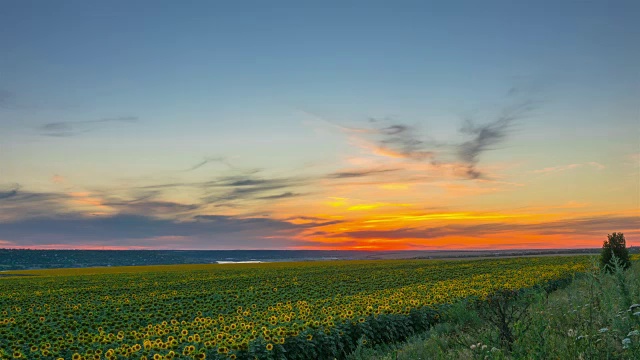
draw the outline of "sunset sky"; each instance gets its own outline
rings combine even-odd
[[[5,0],[0,2],[0,247],[131,249],[482,249],[600,247],[608,232],[623,231],[629,245],[640,245],[640,2],[636,1],[112,1],[43,1]]]

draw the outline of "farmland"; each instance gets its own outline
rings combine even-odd
[[[439,320],[438,307],[466,297],[483,298],[498,290],[527,288],[568,278],[586,268],[590,258],[581,256],[442,261],[426,260],[348,261],[253,264],[150,266],[20,271],[23,276],[0,278],[0,358],[49,359],[165,359],[169,358],[222,359],[285,358],[289,359],[328,358],[343,358],[363,343],[379,343],[400,340],[427,328]]]

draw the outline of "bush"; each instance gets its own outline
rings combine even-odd
[[[509,350],[512,350],[512,345],[519,335],[526,332],[530,324],[529,320],[531,316],[529,308],[536,298],[537,293],[535,289],[522,289],[518,290],[499,290],[487,297],[486,300],[479,303],[479,315],[488,323],[493,325],[498,330],[500,342]]]
[[[608,240],[604,241],[601,253],[600,262],[603,269],[609,272],[614,272],[614,268],[613,257],[617,258],[619,261],[619,265],[625,270],[630,267],[631,263],[628,249],[626,247],[626,242],[623,233],[613,233],[608,235]]]

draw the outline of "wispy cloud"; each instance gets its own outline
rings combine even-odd
[[[2,199],[6,199],[17,196],[20,188],[20,184],[14,184],[4,189],[0,189],[0,200]]]
[[[595,162],[589,162],[584,164],[580,163],[548,167],[532,171],[532,173],[541,174],[548,174],[555,173],[581,168],[587,167],[591,167],[596,169],[601,170],[605,168],[605,166],[599,163]]]
[[[289,192],[285,192],[278,194],[259,197],[256,199],[265,200],[269,200],[280,199],[296,197],[302,196],[305,194]]]
[[[105,118],[96,120],[80,121],[54,122],[48,123],[41,126],[38,129],[41,135],[56,137],[66,137],[73,136],[95,130],[113,123],[133,123],[138,121],[138,118],[134,116],[122,116],[124,117]]]
[[[201,205],[197,204],[184,204],[170,201],[152,200],[134,200],[132,201],[106,201],[103,204],[114,209],[119,213],[136,214],[141,214],[157,216],[162,215],[169,216],[174,218],[186,213],[190,213],[201,208]]]
[[[400,123],[389,123],[389,119],[380,120],[371,118],[369,122],[376,125],[383,125],[376,128],[376,133],[380,138],[378,143],[382,152],[392,153],[402,157],[417,160],[425,160],[435,156],[435,152],[427,149],[434,143],[428,143],[420,138],[418,131],[414,126]]]
[[[504,108],[493,121],[485,122],[478,122],[472,119],[467,119],[458,131],[463,141],[443,141],[434,139],[423,133],[416,126],[386,118],[382,119],[369,119],[367,127],[350,127],[337,125],[333,122],[328,122],[349,136],[350,141],[356,146],[375,155],[386,158],[403,159],[407,161],[416,163],[421,162],[428,163],[443,170],[448,170],[455,166],[458,176],[470,179],[487,178],[478,167],[482,156],[486,152],[495,149],[507,140],[513,129],[513,125],[516,121],[525,117],[538,105],[534,101],[526,100]]]
[[[69,195],[58,193],[47,193],[23,191],[18,183],[5,188],[4,190],[0,190],[0,221],[4,219],[9,219],[22,218],[71,212],[68,206],[65,202],[69,199]]]
[[[232,169],[236,168],[228,162],[226,158],[222,157],[208,157],[203,160],[199,162],[191,167],[185,170],[186,171],[191,171],[196,170],[210,163],[221,163]]]
[[[429,159],[434,157],[436,153],[432,148],[438,146],[434,142],[424,140],[416,127],[408,124],[398,122],[388,118],[381,119],[369,118],[369,127],[349,127],[332,124],[337,127],[343,132],[351,136],[354,143],[358,146],[368,150],[377,155],[386,157],[412,159],[420,161]]]
[[[495,149],[496,145],[505,140],[512,124],[516,120],[520,118],[527,112],[533,109],[533,103],[528,101],[517,105],[504,109],[497,119],[491,122],[483,124],[476,124],[471,120],[467,120],[460,130],[462,134],[470,137],[470,139],[460,144],[456,145],[459,158],[467,165],[467,176],[472,179],[476,179],[482,177],[482,173],[476,168],[479,161],[480,155],[486,151]]]
[[[342,179],[349,178],[358,178],[370,176],[375,176],[388,173],[393,172],[400,170],[401,169],[357,169],[353,170],[349,170],[336,172],[327,175],[328,178]]]
[[[247,175],[238,175],[227,177],[223,177],[203,184],[203,189],[210,194],[205,196],[201,199],[206,203],[221,203],[237,201],[258,200],[272,200],[301,195],[293,190],[309,184],[310,179],[299,177],[277,177],[271,178],[260,177],[253,174]]]

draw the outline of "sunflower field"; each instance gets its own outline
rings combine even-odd
[[[0,359],[342,359],[360,344],[374,344],[401,340],[438,322],[438,307],[469,297],[485,297],[498,290],[527,288],[568,279],[590,266],[589,258],[584,256],[475,260],[395,260],[209,265],[185,265],[19,271],[20,276],[0,277]]]

